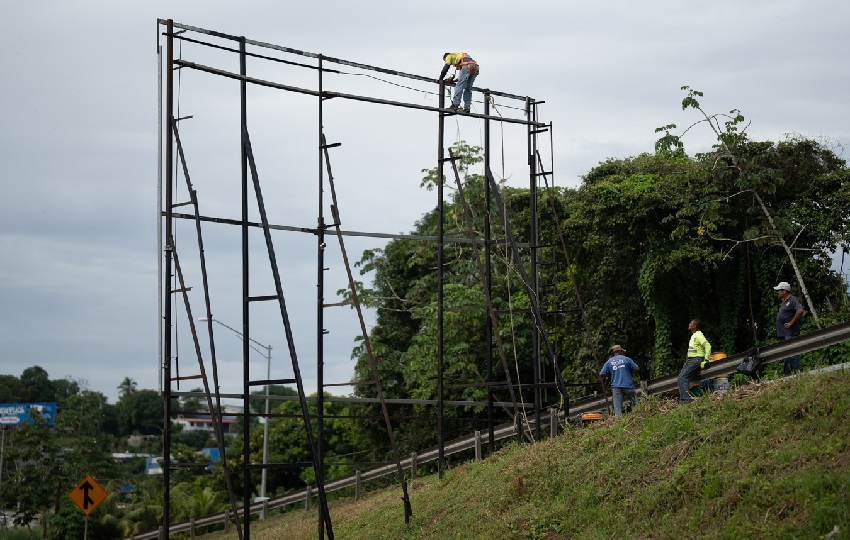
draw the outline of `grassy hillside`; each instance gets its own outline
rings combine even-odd
[[[707,395],[684,407],[663,398],[644,401],[634,413],[584,428],[569,427],[562,436],[534,444],[511,445],[482,462],[464,464],[446,472],[442,481],[433,476],[415,480],[409,487],[414,514],[409,527],[404,527],[400,488],[385,489],[358,501],[335,502],[330,506],[336,539],[565,539],[824,538],[838,525],[841,532],[828,538],[850,538],[850,371],[818,375],[803,375],[769,384],[749,384],[728,393]],[[315,510],[294,512],[252,524],[252,538],[317,538]],[[232,530],[228,536],[221,533],[204,536],[208,540],[237,537]]]

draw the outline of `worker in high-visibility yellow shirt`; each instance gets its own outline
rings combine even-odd
[[[472,89],[473,83],[479,72],[480,68],[478,64],[471,56],[464,52],[447,52],[442,56],[445,63],[439,78],[438,82],[443,79],[451,66],[456,68],[455,74],[444,81],[449,82],[455,79],[455,75],[457,75],[455,90],[452,97],[452,104],[449,108],[455,111],[459,109],[462,97],[464,103],[463,112],[469,113],[471,108]]]
[[[702,323],[699,319],[695,319],[689,322],[688,329],[692,334],[689,342],[687,356],[686,360],[677,378],[680,398],[680,403],[687,403],[693,401],[693,397],[689,394],[689,385],[695,374],[710,360],[711,350],[711,345],[705,337],[701,330]]]

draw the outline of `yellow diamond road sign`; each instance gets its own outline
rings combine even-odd
[[[108,493],[88,474],[68,495],[71,500],[76,504],[85,515],[89,514],[107,497]]]

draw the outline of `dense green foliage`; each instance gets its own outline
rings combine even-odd
[[[624,342],[631,353],[653,378],[667,374],[679,368],[687,341],[687,322],[693,318],[702,318],[715,349],[736,352],[772,339],[776,305],[772,288],[778,281],[795,281],[786,254],[775,239],[777,234],[796,235],[795,255],[818,311],[834,313],[846,308],[846,286],[830,266],[830,253],[848,238],[846,206],[850,205],[846,165],[831,152],[810,140],[792,140],[779,143],[748,143],[739,151],[752,153],[751,160],[766,164],[776,185],[762,197],[770,206],[775,223],[787,224],[787,231],[767,232],[757,203],[715,167],[715,154],[707,154],[693,160],[680,155],[662,153],[623,160],[610,160],[593,169],[577,192],[565,228],[574,249],[574,262],[588,301],[586,307],[600,346],[610,342]]]
[[[400,540],[497,538],[539,540],[629,538],[675,539],[686,538],[823,538],[837,526],[843,535],[850,527],[850,422],[850,370],[818,375],[805,375],[768,384],[748,384],[727,393],[708,395],[685,407],[657,397],[640,403],[633,413],[583,428],[569,426],[561,436],[528,445],[513,444],[481,462],[465,463],[447,471],[442,480],[436,475],[418,478],[410,485],[413,513],[410,525],[406,527],[396,485],[359,500],[334,503],[330,508],[336,537],[349,539]],[[251,533],[258,538],[309,538],[316,525],[316,512],[299,511],[256,524]],[[226,537],[216,533],[205,538],[212,540]]]
[[[537,204],[539,220],[538,278],[543,324],[557,356],[559,373],[566,382],[592,384],[611,344],[622,343],[641,367],[641,376],[654,378],[679,371],[685,354],[690,319],[699,318],[714,349],[734,353],[773,341],[776,300],[772,286],[787,280],[812,316],[802,321],[804,332],[829,322],[846,320],[850,312],[846,283],[831,267],[831,256],[839,247],[850,248],[850,168],[833,150],[821,142],[792,136],[779,142],[749,140],[744,118],[739,111],[710,116],[701,109],[699,92],[686,88],[683,108],[702,115],[692,130],[704,124],[717,141],[710,150],[689,157],[674,124],[663,127],[654,153],[603,161],[586,174],[577,189],[539,189]],[[444,399],[487,401],[486,380],[529,384],[534,380],[533,319],[526,310],[531,304],[518,267],[503,243],[493,244],[491,289],[505,356],[504,365],[495,340],[492,359],[487,357],[486,329],[490,324],[482,279],[483,249],[449,240],[444,247]],[[367,250],[359,262],[361,273],[372,278],[371,288],[360,284],[358,293],[366,305],[377,309],[377,323],[369,334],[377,369],[387,398],[437,399],[437,250],[434,242],[398,238],[381,249]],[[446,238],[475,238],[481,248],[486,214],[483,175],[472,172],[482,160],[481,149],[461,143],[452,149],[459,158],[458,177],[447,167],[445,179],[437,179],[437,169],[424,170],[423,186],[432,189],[440,180],[445,184],[444,225]],[[435,406],[393,407],[393,415],[406,418],[393,424],[403,453],[436,444]],[[500,186],[515,242],[530,241],[530,190]],[[446,436],[469,432],[486,416],[482,407],[446,407]],[[359,396],[375,396],[370,359],[362,341],[354,352]],[[432,237],[437,233],[437,209],[419,219],[412,234]],[[490,215],[493,239],[505,239],[504,215],[494,202]],[[365,425],[374,449],[388,446],[382,422]],[[555,379],[546,349],[541,345],[543,383]],[[532,275],[529,249],[519,250],[527,274]],[[600,387],[589,386],[571,390],[573,399]],[[510,402],[508,393],[500,389],[494,399]],[[526,389],[517,397],[529,403],[534,396]],[[547,405],[558,405],[557,395],[549,391]],[[362,406],[360,412],[376,414],[378,408]],[[499,410],[499,420],[507,420],[512,412]]]

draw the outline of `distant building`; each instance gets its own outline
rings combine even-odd
[[[162,457],[147,457],[146,460],[145,474],[149,476],[152,475],[162,475],[163,473],[161,462]]]
[[[212,435],[214,432],[213,421],[208,409],[204,406],[203,409],[196,412],[181,414],[171,421],[181,426],[183,432],[194,432],[201,431],[210,433]],[[235,435],[237,427],[237,416],[242,414],[243,408],[236,405],[222,404],[221,427],[225,435]]]
[[[205,431],[211,434],[214,432],[213,421],[210,417],[199,417],[183,417],[174,419],[173,422],[181,426],[183,432]],[[222,432],[226,435],[236,435],[237,422],[235,419],[224,417],[221,421]]]

